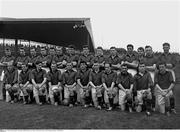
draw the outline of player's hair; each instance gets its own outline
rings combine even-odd
[[[149,45],[147,45],[146,44],[145,49],[147,48],[151,48],[151,49],[153,48]]]
[[[30,50],[34,50],[32,49],[36,50],[36,48],[35,47],[31,47]]]
[[[125,66],[126,68],[127,66],[127,64],[122,64],[121,67]]]
[[[38,65],[41,63],[42,63],[42,62],[38,60],[38,62],[37,60],[35,64]]]
[[[128,49],[128,47],[132,47],[134,50],[134,46],[132,44],[128,44],[127,47]]]
[[[46,50],[46,48],[47,47],[43,46],[41,47],[41,51],[42,49]]]
[[[73,45],[69,45],[68,48],[75,49],[75,46]]]
[[[86,65],[87,67],[87,65],[86,61],[82,61],[84,60],[80,61],[80,64],[82,64],[82,63]]]
[[[165,65],[166,67],[166,62],[165,61],[161,61],[157,63],[157,68],[159,71],[159,66],[161,65]]]
[[[96,48],[99,49],[103,50],[104,49],[100,46]]]
[[[140,50],[144,51],[144,48],[142,47],[140,47],[136,50]]]
[[[54,47],[50,47],[49,49],[54,49]]]
[[[140,65],[145,65],[144,61],[143,61],[139,62],[139,63],[137,67],[137,72],[139,72],[139,69]]]
[[[170,44],[166,42],[162,44],[164,45],[162,46],[170,46]]]
[[[20,47],[19,50],[24,50],[24,47]]]
[[[116,47],[112,46],[112,47],[109,48],[111,49],[115,49],[116,51]]]
[[[58,49],[62,49],[64,47],[60,46],[56,46],[56,51]]]
[[[88,45],[83,45],[83,49],[86,48],[88,48],[89,49]]]
[[[145,65],[144,61],[143,61],[139,62],[139,63],[136,69],[137,70],[137,74],[139,74],[139,69],[140,65]]]

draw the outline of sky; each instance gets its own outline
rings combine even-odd
[[[180,1],[176,0],[124,0],[23,0],[0,0],[0,17],[27,18],[77,18],[86,17],[91,19],[91,23],[95,45],[95,47],[100,46],[107,49],[112,46],[126,48],[126,44],[133,44],[136,50],[139,46],[151,45],[154,51],[162,51],[162,44],[165,42],[169,42],[171,45],[171,52],[180,52]]]

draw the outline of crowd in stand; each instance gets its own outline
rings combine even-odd
[[[31,47],[30,51],[30,55],[26,55],[24,47],[19,47],[19,56],[15,58],[12,54],[10,48],[5,49],[5,55],[0,59],[1,73],[1,77],[3,82],[2,91],[3,99],[10,103],[16,103],[22,98],[24,104],[36,103],[36,104],[41,105],[48,103],[56,106],[61,105],[65,105],[72,107],[79,105],[86,108],[89,107],[94,107],[99,110],[104,109],[110,111],[116,108],[123,110],[121,111],[127,110],[130,112],[136,111],[137,112],[145,111],[148,116],[154,111],[158,111],[169,116],[170,112],[175,113],[175,99],[173,94],[176,78],[173,69],[176,64],[175,56],[169,52],[170,48],[170,43],[164,43],[163,48],[164,52],[158,56],[155,56],[151,46],[139,47],[135,53],[133,44],[127,44],[127,52],[118,55],[116,47],[111,47],[108,54],[104,55],[103,48],[99,46],[96,50],[95,54],[90,53],[88,46],[84,46],[82,52],[75,52],[75,47],[71,44],[64,53],[63,47],[58,46],[54,47],[50,47],[48,51],[45,47],[40,47],[40,54],[39,56],[35,47]]]

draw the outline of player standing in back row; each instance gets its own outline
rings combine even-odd
[[[160,55],[159,60],[161,63],[162,61],[166,63],[166,69],[172,73],[173,78],[174,82],[176,81],[175,72],[174,74],[174,69],[176,62],[175,58],[176,58],[174,55],[169,52],[170,48],[170,44],[168,43],[163,43],[163,50],[164,50],[163,54]],[[170,97],[170,101],[171,111],[174,113],[176,113],[175,106],[175,100],[174,96],[172,96]],[[174,88],[173,91],[171,92],[174,92]]]

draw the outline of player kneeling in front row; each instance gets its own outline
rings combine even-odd
[[[102,84],[102,75],[103,71],[102,73],[99,68],[100,68],[100,64],[96,62],[94,62],[93,69],[90,73],[89,79],[89,83],[91,87],[91,94],[92,98],[95,108],[100,109],[102,108],[103,102],[103,91],[104,93],[103,89],[104,91]]]
[[[64,103],[65,101],[68,105],[69,103],[69,107],[73,107],[75,104],[77,99],[75,98],[77,97],[76,94],[77,96],[76,89],[76,77],[77,73],[72,69],[73,67],[73,66],[72,62],[67,62],[66,66],[66,70],[62,75],[62,82],[64,86]]]
[[[61,77],[61,73],[58,69],[57,71],[57,64],[54,62],[51,63],[51,68],[49,72],[48,73],[47,78],[49,86],[49,95],[52,106],[53,105],[57,106],[62,100],[62,89],[60,81]]]
[[[102,75],[102,80],[103,88],[105,89],[104,92],[104,100],[107,105],[108,109],[106,110],[111,111],[113,107],[114,97],[117,96],[117,88],[115,86],[116,81],[117,77],[117,73],[112,71],[111,68],[111,64],[107,63],[105,63],[105,70],[103,74]]]
[[[137,112],[141,112],[142,111],[142,107],[143,105],[146,111],[146,113],[148,116],[151,115],[150,110],[151,112],[151,107],[152,103],[151,105],[152,99],[151,88],[153,87],[153,83],[151,78],[150,73],[145,70],[145,64],[143,63],[139,63],[138,68],[138,72],[134,77],[134,87],[137,94],[137,97],[136,95],[135,100],[137,104],[136,110]]]
[[[91,90],[89,84],[89,77],[91,70],[89,69],[87,69],[87,63],[85,61],[81,61],[80,64],[80,69],[78,70],[77,77],[77,83],[78,83],[77,87],[79,87],[80,97],[81,102],[84,107],[88,107],[90,105],[91,101],[91,92],[90,94]]]
[[[33,101],[33,87],[31,83],[30,84],[31,80],[30,77],[31,73],[30,69],[29,71],[27,65],[23,63],[22,66],[22,70],[19,75],[19,82],[20,90],[22,91],[24,98],[24,104],[27,104]],[[30,96],[30,100],[29,102],[29,98]]]
[[[131,74],[129,72],[128,74],[128,69],[126,64],[124,64],[121,66],[122,70],[121,68],[121,73],[118,75],[117,80],[118,87],[120,88],[119,91],[119,104],[122,111],[123,111],[126,109],[126,105],[128,108],[130,113],[131,111],[132,113],[132,102],[133,98],[132,98],[133,82],[133,78]]]
[[[9,93],[11,99],[11,103],[13,103],[17,101],[18,99],[19,92],[18,79],[18,71],[14,68],[13,63],[9,62],[8,64],[7,71],[5,73],[4,80],[5,84],[5,88],[8,92],[8,95]]]
[[[173,89],[175,84],[173,83],[175,83],[171,72],[166,70],[166,64],[162,62],[160,64],[159,62],[158,69],[159,70],[155,75],[155,90],[157,98],[157,102],[159,110],[159,112],[165,114],[166,112],[168,117],[170,114],[170,99],[173,95],[172,89]]]
[[[38,105],[42,105],[42,101],[41,99],[45,97],[47,102],[47,95],[46,82],[47,78],[46,75],[46,71],[42,69],[42,63],[39,61],[37,61],[36,64],[36,69],[32,70],[31,76],[31,80],[33,85],[33,92],[35,99],[35,100]]]

